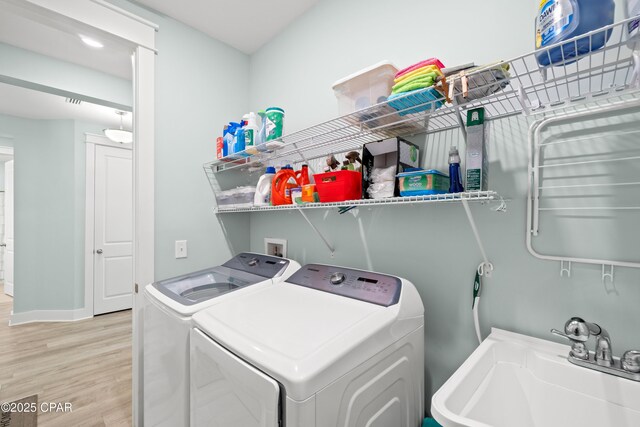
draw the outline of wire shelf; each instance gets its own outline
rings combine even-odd
[[[398,197],[378,199],[366,199],[327,203],[308,203],[300,205],[258,206],[249,207],[243,206],[236,207],[232,206],[226,207],[218,207],[215,209],[216,213],[229,213],[286,210],[307,209],[320,209],[348,207],[371,206],[381,206],[405,204],[415,204],[441,202],[458,202],[462,200],[471,201],[489,201],[501,199],[495,191],[473,191],[475,192],[451,193],[420,196]]]
[[[447,77],[446,81],[438,83],[438,88],[445,94],[448,102],[441,108],[437,108],[445,99],[428,101],[411,105],[399,110],[393,109],[388,101],[313,126],[282,137],[282,148],[251,155],[244,153],[205,164],[205,168],[215,173],[232,169],[248,170],[262,168],[269,162],[285,158],[293,163],[306,162],[334,153],[339,153],[361,148],[363,144],[393,137],[437,132],[458,128],[466,124],[466,109],[484,107],[486,121],[521,114],[553,113],[578,105],[596,102],[601,105],[611,98],[626,95],[638,97],[640,74],[640,54],[627,47],[625,28],[631,18],[518,57]],[[588,39],[590,47],[593,41],[607,32],[611,34],[604,48],[570,58],[564,58],[564,52],[573,46],[575,51]],[[551,57],[552,50],[558,51],[560,45],[563,59],[552,66],[543,67],[538,63],[537,56]],[[401,100],[417,95],[413,93],[393,100]],[[508,64],[509,71],[505,73],[496,71],[503,69]],[[463,93],[462,87],[468,87],[467,94]]]

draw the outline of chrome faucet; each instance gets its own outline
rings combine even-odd
[[[631,350],[624,353],[622,359],[613,357],[612,344],[608,332],[597,324],[588,322],[578,317],[573,317],[565,323],[564,332],[554,329],[550,330],[554,334],[566,338],[572,343],[568,358],[569,362],[585,367],[640,382],[640,351]],[[595,353],[590,353],[586,346],[590,336],[594,336],[596,340]]]

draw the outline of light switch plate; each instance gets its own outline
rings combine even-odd
[[[176,259],[187,258],[187,240],[176,240],[175,243],[175,257]]]

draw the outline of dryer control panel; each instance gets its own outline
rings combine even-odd
[[[402,283],[399,278],[379,273],[326,265],[312,264],[306,264],[289,278],[286,282],[314,289],[387,307],[398,303],[400,296]]]
[[[261,276],[267,278],[274,278],[280,276],[289,264],[287,259],[272,256],[250,253],[241,253],[223,264],[223,266]]]

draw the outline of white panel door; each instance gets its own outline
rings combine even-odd
[[[4,243],[6,246],[4,252],[4,266],[5,270],[4,277],[4,293],[13,297],[14,291],[14,181],[14,160],[5,162],[5,205],[4,209],[5,221],[5,238]]]
[[[99,314],[132,308],[133,272],[133,196],[132,151],[126,149],[97,145],[95,149],[95,209],[94,246],[94,314]]]

